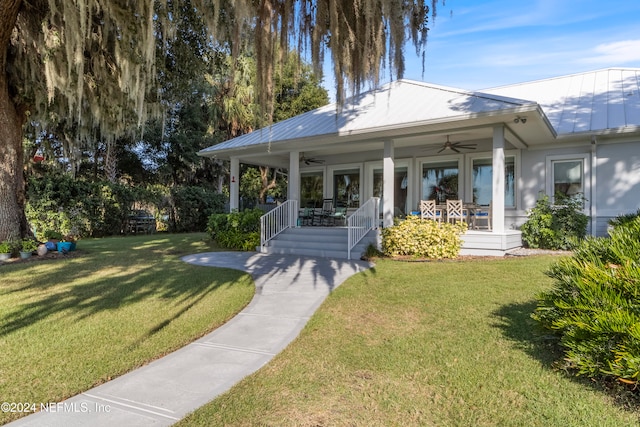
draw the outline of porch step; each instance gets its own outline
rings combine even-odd
[[[347,227],[300,227],[287,229],[271,240],[263,250],[264,253],[279,254],[288,254],[346,259],[348,258],[348,253],[347,248],[348,242]],[[351,259],[359,259],[370,243],[376,243],[378,233],[374,231],[370,231],[351,251]]]

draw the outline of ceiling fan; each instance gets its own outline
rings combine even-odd
[[[325,162],[324,160],[310,157],[305,157],[304,153],[301,153],[300,161],[305,163],[306,165],[317,164],[322,164]]]
[[[440,153],[448,149],[459,154],[461,149],[467,149],[472,150],[476,148],[477,144],[475,143],[452,142],[449,139],[449,135],[446,136],[446,141],[438,152],[436,153]]]

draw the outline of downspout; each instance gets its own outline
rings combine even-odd
[[[590,201],[591,235],[596,236],[597,216],[596,189],[597,158],[597,153],[596,149],[597,145],[597,139],[595,135],[592,135],[591,140],[591,151],[590,184]]]

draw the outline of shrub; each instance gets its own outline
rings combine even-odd
[[[82,179],[74,179],[67,175],[59,174],[30,179],[28,187],[28,202],[26,208],[26,213],[29,223],[34,227],[39,239],[43,238],[42,233],[47,230],[56,230],[65,235],[72,234],[83,237],[88,236],[97,237],[101,236],[119,234],[134,202],[155,201],[159,196],[145,189],[122,184],[99,181],[93,182]]]
[[[224,248],[249,251],[254,249],[260,245],[260,217],[265,213],[259,209],[241,211],[224,214],[214,214],[210,216],[208,223],[207,230],[218,245]]]
[[[207,228],[208,220],[212,214],[221,213],[225,211],[226,196],[224,195],[202,187],[190,186],[179,186],[171,189],[171,203],[170,226],[171,231],[178,232],[183,232],[202,231]]]
[[[553,289],[539,295],[537,308],[533,316],[543,327],[555,333],[566,352],[566,362],[569,368],[577,369],[578,374],[591,377],[612,376],[625,382],[638,383],[640,372],[640,267],[640,216],[612,229],[609,238],[589,238],[576,248],[572,257],[564,258],[552,265],[547,274],[555,280]]]
[[[394,256],[407,255],[417,257],[423,257],[435,259],[454,258],[458,256],[462,242],[459,235],[467,230],[467,224],[463,222],[452,224],[446,223],[442,224],[431,220],[422,220],[418,216],[410,215],[404,220],[398,221],[392,226],[382,230],[382,252],[387,256]]]
[[[528,219],[521,227],[523,241],[528,247],[533,248],[551,249],[555,250],[562,249],[566,250],[574,248],[580,240],[584,239],[588,222],[588,218],[582,211],[584,200],[568,197],[561,198],[555,206],[551,204],[548,196],[544,195],[538,199],[534,208],[529,211]]]
[[[635,213],[623,214],[609,220],[609,222],[608,222],[610,226],[614,227],[626,224],[632,222],[638,217],[640,216],[640,209],[638,209]]]

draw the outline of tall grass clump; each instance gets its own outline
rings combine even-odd
[[[567,368],[576,370],[577,374],[595,378],[613,377],[625,383],[638,384],[640,370],[640,216],[632,220],[621,222],[610,231],[610,238],[589,238],[576,249],[572,257],[563,258],[551,266],[547,274],[556,281],[553,288],[539,296],[538,306],[533,316],[542,326],[555,334],[564,350]]]

